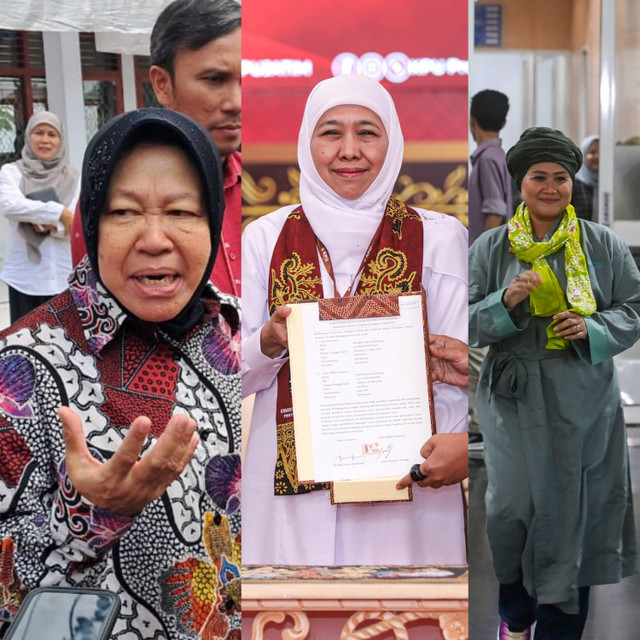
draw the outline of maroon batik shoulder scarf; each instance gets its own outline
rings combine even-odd
[[[380,225],[365,256],[364,267],[354,295],[419,292],[421,288],[423,247],[423,225],[419,214],[396,199],[390,198]],[[320,299],[323,295],[317,240],[301,206],[289,214],[276,243],[270,265],[269,288],[269,314],[273,314],[277,307],[291,303]],[[289,363],[287,361],[278,374],[276,423],[277,431],[277,455],[274,490],[276,495],[289,495],[329,488],[329,483],[299,483],[297,475]]]

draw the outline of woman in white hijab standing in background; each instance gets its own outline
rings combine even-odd
[[[246,456],[243,467],[243,564],[465,564],[466,560],[462,492],[459,483],[466,472],[450,475],[441,488],[414,485],[412,502],[332,505],[325,485],[299,486],[289,445],[292,430],[286,346],[286,301],[367,293],[379,293],[365,284],[383,273],[380,252],[390,252],[406,266],[402,273],[384,281],[393,291],[426,289],[430,333],[447,335],[467,342],[467,232],[455,218],[429,211],[411,209],[390,196],[402,165],[404,142],[392,97],[379,83],[362,76],[342,76],[320,82],[311,92],[305,110],[298,143],[301,205],[286,206],[250,224],[243,234],[243,318],[246,334],[243,346],[243,395],[256,394]],[[438,382],[434,384],[437,434],[432,441],[445,449],[456,442],[466,462],[467,390]]]
[[[580,147],[584,160],[583,164],[576,174],[574,183],[571,203],[574,207],[578,218],[599,222],[598,207],[599,188],[599,135],[591,135],[584,139]]]
[[[12,323],[30,311],[67,288],[67,279],[71,271],[70,230],[80,186],[79,171],[69,165],[66,146],[59,118],[51,112],[42,111],[29,118],[25,133],[25,141],[20,161],[3,165],[0,171],[0,210],[10,223],[6,241],[4,262],[0,278],[9,286],[10,315]]]

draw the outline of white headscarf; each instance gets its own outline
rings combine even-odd
[[[599,141],[599,135],[591,135],[584,139],[581,145],[581,151],[585,160],[579,170],[576,174],[576,178],[589,185],[596,187],[598,184],[598,171],[595,171],[589,168],[586,163],[586,155],[591,145],[594,141]]]
[[[336,273],[355,273],[370,242],[379,224],[399,173],[403,158],[404,142],[394,103],[389,93],[376,81],[364,76],[354,75],[345,75],[322,81],[312,91],[307,101],[298,140],[298,160],[301,172],[300,179],[300,199],[305,213],[316,235],[326,247],[331,257],[333,267]],[[379,116],[385,128],[389,143],[383,166],[373,182],[362,196],[355,200],[344,199],[336,194],[324,181],[317,172],[311,154],[311,141],[313,132],[319,120],[327,110],[340,105],[354,105],[366,107]]]

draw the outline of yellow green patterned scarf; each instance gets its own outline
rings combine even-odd
[[[531,269],[542,276],[542,284],[529,294],[531,315],[545,317],[551,316],[567,309],[582,316],[592,315],[597,308],[591,285],[585,256],[580,243],[580,228],[573,206],[569,205],[563,214],[561,222],[549,242],[534,242],[533,234],[528,208],[521,204],[508,224],[508,232],[510,243],[510,251],[520,260],[531,264]],[[565,246],[565,269],[567,280],[566,297],[545,257],[558,251],[563,246]],[[567,349],[570,341],[557,337],[553,329],[554,321],[547,329],[547,349]]]

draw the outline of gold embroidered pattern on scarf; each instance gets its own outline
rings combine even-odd
[[[271,302],[269,311],[271,315],[278,306],[305,300],[312,300],[317,298],[314,287],[321,284],[321,279],[319,275],[313,275],[316,267],[313,263],[302,264],[299,254],[294,252],[291,257],[286,259],[280,267],[280,279],[273,268],[271,274],[272,286],[270,298]]]
[[[368,264],[370,274],[364,273],[361,279],[357,295],[367,295],[385,293],[402,293],[411,291],[416,275],[415,271],[404,277],[407,267],[407,258],[405,253],[388,248],[384,248],[379,251],[375,259]]]
[[[420,217],[416,214],[409,212],[405,204],[401,201],[395,198],[390,198],[387,204],[385,215],[389,216],[392,220],[392,229],[399,239],[402,239],[402,231],[403,221],[408,218],[420,220]]]
[[[277,433],[277,454],[275,485],[275,495],[282,495],[289,494],[288,485],[293,488],[294,492],[298,492],[300,485],[297,474],[297,462],[295,448],[295,435],[293,422],[276,425]],[[317,483],[318,488],[329,489],[329,483]]]

